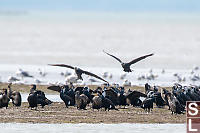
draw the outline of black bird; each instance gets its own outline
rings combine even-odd
[[[97,96],[94,96],[92,100],[92,108],[95,109],[99,110],[101,108],[105,108],[105,112],[107,109],[108,111],[114,109],[115,110],[119,110],[117,109],[116,109],[114,104],[109,98],[105,97],[99,92],[98,91]]]
[[[60,92],[60,97],[64,102],[67,108],[69,106],[74,106],[75,104],[75,93],[71,87],[70,89],[68,85],[65,85],[60,88],[62,88]]]
[[[160,92],[155,92],[157,93],[154,93],[155,102],[158,108],[159,107],[160,108],[164,106],[165,104],[166,106],[166,103],[163,99]]]
[[[98,95],[93,97],[92,100],[92,108],[95,109],[99,110],[102,106],[102,98],[100,94],[98,94]]]
[[[7,110],[8,105],[10,100],[8,96],[7,89],[3,89],[3,93],[0,94],[0,108],[6,107]]]
[[[20,92],[16,91],[14,91],[11,89],[11,85],[13,84],[9,84],[8,87],[9,91],[8,89],[8,95],[11,100],[12,98],[12,102],[14,106],[21,106],[22,98]]]
[[[118,94],[118,100],[119,104],[118,102],[119,106],[122,106],[123,105],[125,109],[126,104],[127,106],[125,92],[124,91],[124,87],[120,87],[120,92]]]
[[[86,74],[87,75],[92,76],[105,82],[107,83],[109,82],[100,77],[90,72],[82,70],[82,69],[68,65],[62,64],[50,64],[48,65],[55,66],[66,67],[72,69],[74,69],[76,74],[78,78],[78,79],[83,80],[82,75],[82,74]]]
[[[121,63],[121,65],[123,68],[125,72],[132,72],[132,70],[130,68],[131,65],[136,63],[141,60],[145,59],[145,58],[153,55],[153,53],[151,54],[147,54],[149,55],[142,56],[131,61],[127,63],[122,62],[120,59],[115,56],[108,53],[103,50],[103,52],[110,56],[114,58]]]
[[[30,93],[34,93],[36,90],[36,85],[34,84],[30,85],[32,86],[30,90]]]
[[[117,92],[115,92],[113,87],[112,87],[109,89],[104,90],[105,94],[105,98],[106,98],[110,99],[113,103],[114,105],[118,105],[118,96]]]
[[[138,91],[133,91],[129,93],[128,93],[126,97],[127,104],[130,105],[130,104],[136,107],[139,106],[141,106],[142,102],[139,98],[142,97],[147,97],[147,95]]]
[[[37,92],[32,92],[34,93],[30,93],[27,99],[27,100],[29,104],[29,106],[31,109],[35,107],[35,110],[37,110],[37,102],[38,104]]]
[[[91,101],[92,103],[92,100],[93,96],[91,95],[90,90],[88,87],[84,87],[83,92],[83,94],[87,96],[88,97],[87,101],[88,99],[87,103],[88,105]]]
[[[168,100],[169,105],[172,115],[173,113],[178,114],[182,114],[184,110],[184,108],[183,107],[174,95],[170,93],[167,93],[166,96]]]
[[[112,109],[117,110],[119,109],[116,109],[114,104],[110,99],[103,96],[101,96],[102,98],[102,107],[105,108],[105,112],[107,109],[108,111]]]
[[[75,102],[78,110],[79,108],[79,110],[82,109],[86,110],[87,102],[88,97],[84,94],[81,94],[81,96],[79,91],[77,91],[75,95]]]
[[[37,105],[35,104],[39,104],[43,107],[42,108],[46,105],[50,105],[52,102],[51,100],[47,99],[44,92],[40,90],[36,90],[36,85],[32,84],[34,85],[30,85],[33,87],[30,89],[30,93],[27,100],[28,100],[29,104],[29,107],[33,108],[36,107],[37,109]]]
[[[153,106],[154,98],[147,98],[142,102],[141,109],[142,107],[145,111],[150,112],[153,108]]]
[[[150,91],[154,91],[150,88],[152,87],[147,83],[145,85],[145,92],[146,96]]]
[[[49,86],[47,89],[59,92],[60,93],[60,97],[64,102],[67,108],[69,106],[74,106],[75,104],[75,93],[72,88],[71,88],[67,85],[63,85],[65,86]]]
[[[46,105],[48,105],[52,104],[52,101],[46,98],[46,97],[43,91],[38,90],[36,91],[37,93],[37,104],[39,104],[43,107],[42,108]]]

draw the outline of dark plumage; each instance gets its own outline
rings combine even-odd
[[[81,87],[79,86],[75,88],[75,92],[79,91],[81,95],[83,92],[84,87]]]
[[[69,96],[65,94],[62,92],[60,93],[60,97],[64,102],[66,107],[67,107],[71,104],[71,100],[72,101],[74,100]]]
[[[36,91],[37,97],[37,104],[39,104],[43,107],[42,108],[46,105],[48,105],[52,103],[52,101],[46,98],[46,97],[43,91],[38,90]]]
[[[169,108],[170,111],[169,101],[168,103],[168,97],[167,97],[170,92],[164,88],[162,90],[164,91],[162,92],[164,95],[164,99],[166,104]]]
[[[150,98],[154,98],[154,91],[150,91],[147,93],[147,97]]]
[[[126,96],[127,100],[127,104],[130,104],[137,107],[137,106],[141,106],[142,102],[139,98],[140,97],[147,97],[147,95],[142,93],[138,91],[133,91]]]
[[[107,81],[100,77],[90,72],[82,70],[82,69],[68,65],[62,64],[50,64],[48,65],[55,66],[66,67],[72,69],[74,69],[76,74],[78,78],[78,79],[83,80],[82,75],[82,74],[86,74],[87,75],[92,76],[105,82],[108,83]]]
[[[12,102],[14,106],[21,106],[22,99],[21,96],[20,92],[16,91],[12,91],[11,86],[11,84],[8,85],[9,90],[8,95],[11,100],[12,98]]]
[[[70,89],[68,85],[64,85],[66,86],[62,86],[62,88],[60,92],[60,97],[64,102],[67,108],[69,106],[74,106],[75,104],[75,93],[73,89],[71,87]]]
[[[84,87],[83,92],[83,94],[87,96],[87,104],[89,104],[92,100],[93,97],[92,96],[90,92],[90,89],[88,87]]]
[[[118,96],[118,103],[119,101],[118,105],[120,106],[124,106],[124,109],[127,104],[126,101],[126,97],[123,93],[119,93]]]
[[[124,106],[124,109],[127,104],[126,101],[125,91],[124,87],[119,87],[118,98],[118,105],[120,106]]]
[[[36,107],[36,109],[38,104],[42,106],[42,108],[46,105],[48,105],[52,103],[52,101],[46,98],[45,93],[43,91],[37,90],[36,89],[36,85],[32,85],[32,88],[30,89],[30,93],[27,100],[28,100],[29,104],[29,107],[33,108]]]
[[[152,88],[151,87],[147,82],[145,85],[145,92],[146,96],[150,91],[154,91],[150,89]]]
[[[7,89],[3,89],[3,92],[0,96],[0,108],[6,107],[7,110],[8,105],[10,100],[7,94]]]
[[[59,92],[61,91],[61,87],[59,86],[54,85],[52,86],[47,87],[47,89]]]
[[[179,114],[183,113],[184,109],[183,106],[182,106],[174,95],[170,93],[167,93],[166,97],[167,95],[167,97],[171,112],[173,113],[171,114],[176,113],[174,114]]]
[[[36,85],[34,84],[30,85],[32,86],[30,90],[30,93],[34,93],[36,90]]]
[[[48,89],[59,92],[60,93],[60,97],[63,101],[64,102],[66,107],[70,106],[74,106],[75,104],[75,93],[73,89],[71,87],[70,89],[68,85],[63,85],[65,86],[50,86],[46,89]]]
[[[15,91],[14,90],[10,96],[10,100],[11,99],[14,106],[21,106],[22,99],[21,96],[20,92]]]
[[[145,95],[146,93],[148,98],[153,98],[154,101],[152,102],[156,103],[157,107],[160,107],[158,108],[165,106],[166,104],[165,100],[163,99],[160,92],[158,92],[158,88],[155,86],[154,85],[153,90],[149,88],[151,88],[149,84],[147,82],[145,85]],[[167,90],[166,89],[163,90],[166,94]]]
[[[80,95],[80,93],[78,90],[75,94],[75,102],[78,110],[79,109],[86,109],[87,103],[87,96],[83,94]]]
[[[30,93],[27,99],[28,103],[29,103],[29,107],[32,109],[33,108],[37,109],[37,101],[38,103],[37,98],[37,92],[32,92],[34,93]]]
[[[184,94],[181,92],[176,92],[178,93],[174,93],[174,95],[180,103],[180,104],[185,105],[186,105],[186,101],[184,99]]]
[[[152,108],[153,110],[153,105],[154,99],[152,98],[146,98],[142,103],[141,108],[142,108],[146,111],[150,112],[151,110]]]
[[[186,105],[186,101],[192,101],[192,99],[188,96],[182,92],[181,91],[180,96],[184,101],[183,105]]]
[[[105,94],[105,97],[109,99],[113,102],[114,105],[117,105],[118,103],[118,96],[116,92],[111,88],[109,89],[104,90]]]
[[[120,59],[115,56],[108,53],[104,51],[103,52],[110,56],[114,58],[119,62],[121,63],[121,65],[123,68],[125,72],[132,72],[132,70],[130,68],[131,65],[136,63],[140,61],[141,60],[145,59],[145,58],[153,55],[154,54],[150,54],[143,56],[142,56],[131,61],[127,63],[122,62]]]
[[[98,86],[93,92],[94,93],[100,93],[98,92],[102,93],[103,91],[103,89],[102,88]]]
[[[160,92],[156,92],[155,94],[154,92],[155,102],[158,108],[159,107],[163,107],[165,104],[166,106],[166,104],[162,97]]]
[[[185,90],[180,84],[176,84],[176,85],[172,87],[172,92],[174,96],[175,96],[182,106],[185,106],[186,105],[186,101],[192,101],[192,100],[189,95],[188,96]]]
[[[111,100],[107,98],[102,96],[102,107],[104,107],[106,112],[107,109],[108,111],[112,109],[117,110],[119,109],[116,109],[114,104]]]
[[[190,97],[192,101],[198,101],[199,99],[197,98],[199,97],[194,94],[194,92],[193,94],[189,88],[186,93],[186,95],[188,95]]]
[[[94,96],[92,100],[92,107],[93,109],[97,109],[97,110],[101,108],[102,106],[102,100],[101,96],[97,95],[99,96]]]

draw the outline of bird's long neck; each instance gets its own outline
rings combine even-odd
[[[5,95],[7,95],[7,89],[5,89],[4,92]]]
[[[9,98],[12,94],[12,90],[10,86],[8,86],[8,92]]]

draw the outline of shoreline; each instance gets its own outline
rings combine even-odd
[[[147,132],[147,131],[151,133],[160,133],[161,131],[164,133],[169,133],[167,132],[174,133],[185,132],[186,130],[186,125],[184,124],[134,124],[130,123],[110,124],[106,124],[102,123],[98,124],[89,124],[85,123],[73,124],[53,124],[39,123],[35,124],[29,123],[2,123],[4,124],[0,124],[1,131],[4,132],[10,133],[15,132],[24,132],[33,133],[39,129],[40,129],[40,132],[45,132],[52,133],[59,132],[63,132],[63,133],[67,131],[68,132],[84,132],[91,133],[100,132],[119,133],[124,132],[122,133],[139,132]]]

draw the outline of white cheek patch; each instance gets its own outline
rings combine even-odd
[[[105,95],[105,90],[102,94],[105,98],[106,93]]]

